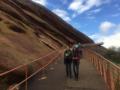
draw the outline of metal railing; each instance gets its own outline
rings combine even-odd
[[[25,86],[25,90],[28,90],[28,79],[30,79],[31,78],[42,70],[43,70],[56,59],[59,57],[59,54],[60,56],[63,51],[64,50],[58,50],[60,51],[54,51],[44,56],[34,60],[30,62],[19,66],[5,72],[1,73],[0,72],[0,77],[4,76],[8,74],[11,74],[12,72],[16,72],[15,71],[20,69],[23,68],[25,73],[25,79],[24,80],[20,82],[16,85],[10,89],[8,90],[15,90],[15,88],[16,88],[23,84],[24,82]],[[38,69],[37,67],[37,71],[36,69],[35,72],[31,74],[29,74],[29,65],[31,65],[35,64],[36,63],[40,64],[40,65]],[[41,64],[39,63],[43,63]]]
[[[85,57],[88,61],[89,59],[91,63],[92,62],[97,69],[97,70],[102,77],[103,77],[106,84],[107,84],[108,90],[120,90],[120,67],[116,65],[99,54],[94,51],[93,51],[89,49],[85,49],[83,50],[84,52],[84,59]]]
[[[83,49],[84,54],[84,58],[85,58],[94,64],[94,65],[97,69],[99,73],[104,79],[105,83],[107,84],[108,90],[120,90],[120,67],[111,62],[99,54],[89,49]],[[16,85],[12,88],[9,90],[13,90],[17,87],[24,83],[25,85],[25,90],[28,90],[28,79],[32,78],[35,75],[42,70],[43,70],[58,57],[59,57],[60,54],[61,56],[61,52],[62,54],[64,50],[59,50],[61,51],[54,51],[46,55],[26,64],[21,65],[10,70],[0,74],[0,78],[2,76],[4,76],[21,68],[24,68],[25,75],[25,79]],[[38,62],[39,64],[39,61],[42,62],[42,66],[36,70],[35,71],[35,72],[29,75],[28,76],[29,72],[29,65],[34,64],[32,63]],[[46,62],[44,63],[41,61],[45,61],[46,59]]]

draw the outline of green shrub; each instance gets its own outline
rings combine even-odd
[[[108,49],[105,55],[105,57],[115,63],[120,64],[120,48],[119,48],[112,47]]]

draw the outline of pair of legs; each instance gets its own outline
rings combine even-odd
[[[66,73],[67,77],[72,78],[72,74],[71,67],[71,63],[66,63]]]
[[[77,79],[78,81],[79,73],[79,62],[75,61],[73,63],[73,68],[75,79]]]

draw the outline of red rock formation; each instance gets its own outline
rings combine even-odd
[[[42,6],[32,2],[31,0],[0,0],[0,67],[2,67],[8,70],[19,65],[33,60],[34,59],[44,55],[47,53],[51,52],[52,50],[59,49],[62,47],[66,47],[65,46],[70,44],[70,42],[75,43],[75,42],[88,43],[93,43],[93,41],[85,35],[82,33],[78,31],[70,25],[64,21],[59,17],[46,8]]]

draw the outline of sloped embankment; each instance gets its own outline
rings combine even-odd
[[[32,19],[28,19],[31,18],[29,17],[37,19],[39,22],[40,18],[38,18],[33,14],[29,12],[25,11],[17,6],[11,3],[13,1],[4,0],[2,1],[0,1],[0,10],[1,8],[0,15],[0,66],[5,68],[6,69],[10,69],[24,63],[32,61],[32,60],[40,57],[48,53],[53,50],[60,48],[62,44],[59,44],[59,41],[56,40],[55,37],[48,34],[45,31],[43,32],[37,29],[36,28],[31,22],[33,22]],[[26,12],[32,15],[30,16],[28,16],[28,15],[24,13]],[[28,17],[30,18],[25,18]]]
[[[2,0],[4,1],[0,1],[0,73],[11,69],[15,67],[32,61],[35,59],[45,55],[49,53],[54,50],[58,49],[63,46],[62,45],[55,37],[45,31],[43,31],[43,32],[37,29],[36,30],[36,26],[29,22],[33,22],[35,24],[31,19],[25,17],[28,15],[21,14],[23,11],[23,9],[13,5],[7,0]],[[22,69],[17,70],[12,74],[8,74],[7,76],[3,77],[0,78],[0,89],[4,90],[4,89],[6,90],[7,84],[7,83],[10,84],[17,81],[18,79],[18,81],[24,77],[20,77],[20,76],[24,74],[24,68],[20,68]],[[41,62],[37,63],[31,66],[33,68],[37,68],[38,64],[39,66]],[[28,17],[36,18],[36,16],[31,13],[28,14],[32,15]],[[43,61],[45,62],[44,63],[48,61],[46,60]],[[36,20],[40,20],[40,17],[39,19]],[[27,11],[25,12],[29,13]],[[5,84],[3,83],[6,82]],[[31,71],[30,69],[29,71]],[[19,80],[18,78],[19,77]]]
[[[0,60],[0,65],[1,67],[5,67],[5,69],[9,69],[13,67],[17,66],[23,63],[31,61],[34,59],[44,55],[52,50],[58,49],[70,43],[71,42],[92,43],[93,43],[93,41],[83,34],[74,29],[74,28],[65,22],[60,18],[42,6],[34,3],[30,0],[1,0],[0,3]]]
[[[75,43],[75,42],[88,43],[93,43],[93,41],[85,35],[79,32],[74,28],[70,25],[65,22],[59,17],[54,14],[50,11],[44,7],[40,5],[34,3],[30,0],[0,0],[0,73],[13,68],[24,63],[26,63],[31,61],[35,59],[45,55],[50,52],[54,50],[57,50],[62,48],[69,44],[70,42]],[[22,69],[15,72],[14,73],[21,75],[22,75],[23,71]],[[36,63],[35,66],[32,66],[33,68],[36,67],[38,63]],[[44,62],[46,61],[45,59]]]

